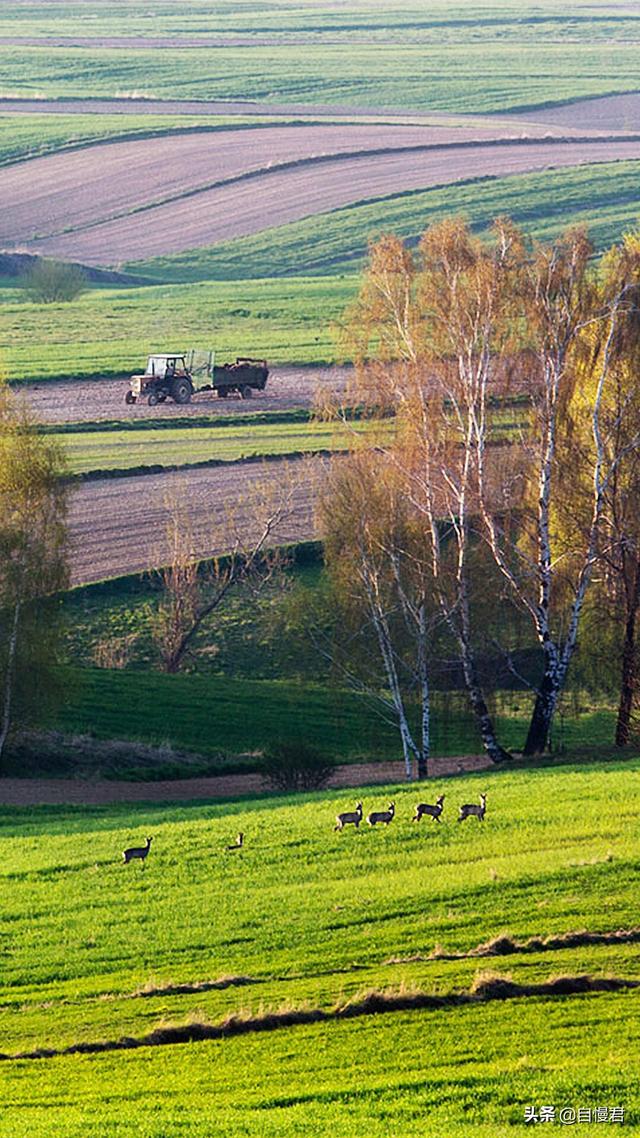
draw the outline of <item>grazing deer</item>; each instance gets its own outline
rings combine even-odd
[[[244,836],[243,832],[239,832],[236,839],[235,843],[226,847],[227,851],[234,851],[242,848],[244,841]]]
[[[393,802],[391,802],[387,811],[377,812],[371,812],[367,817],[367,821],[369,825],[373,826],[379,823],[387,825],[393,820],[395,812],[395,806]]]
[[[353,824],[357,829],[362,819],[363,813],[362,803],[358,802],[355,811],[341,813],[336,816],[336,825],[333,832],[343,830],[344,826],[348,824]]]
[[[429,804],[421,803],[416,806],[415,810],[415,814],[412,820],[414,822],[419,822],[423,816],[430,816],[433,821],[441,821],[441,815],[443,811],[443,803],[446,795],[441,794],[437,799],[435,804]]]
[[[145,846],[141,847],[135,847],[129,848],[123,851],[124,864],[127,864],[135,859],[141,860],[143,867],[149,852],[152,839],[151,837],[147,837]]]
[[[463,822],[468,816],[476,816],[481,823],[484,819],[486,808],[486,792],[480,795],[480,805],[476,804],[465,804],[460,806],[460,810],[458,822]]]

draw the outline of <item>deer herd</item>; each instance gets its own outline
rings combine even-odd
[[[424,803],[417,803],[412,821],[417,823],[424,817],[430,817],[432,821],[440,823],[444,807],[445,794],[440,794],[434,804]],[[471,816],[475,816],[479,822],[483,822],[486,811],[486,793],[481,793],[479,803],[467,803],[460,806],[457,822],[462,822]],[[363,818],[363,803],[358,801],[355,810],[339,813],[336,817],[335,831],[342,831],[349,824],[358,829]],[[390,802],[386,811],[371,811],[367,816],[366,821],[372,827],[381,824],[387,826],[392,822],[395,816],[395,803]],[[139,859],[143,868],[150,849],[152,838],[148,836],[145,846],[128,848],[123,851],[124,865]],[[232,845],[226,847],[227,851],[241,850],[244,845],[244,835],[241,831]]]
[[[412,821],[417,823],[424,817],[429,817],[434,821],[440,822],[444,807],[445,794],[441,794],[434,804],[422,803],[417,804]],[[461,805],[459,809],[458,822],[464,822],[469,816],[474,816],[481,822],[485,819],[487,794],[483,792],[480,796],[480,804],[470,803]],[[336,822],[335,831],[342,831],[349,823],[359,829],[363,816],[363,808],[362,803],[358,801],[355,810],[341,813],[336,816]],[[395,804],[391,801],[386,811],[374,811],[368,814],[366,819],[368,824],[372,826],[379,824],[389,825],[393,821],[395,814]]]

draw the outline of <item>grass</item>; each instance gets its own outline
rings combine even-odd
[[[83,474],[99,471],[127,470],[147,466],[179,466],[210,461],[231,462],[250,457],[287,455],[345,449],[352,445],[354,437],[379,429],[376,424],[361,422],[342,427],[329,423],[319,423],[266,425],[254,424],[248,419],[243,426],[225,426],[144,430],[137,435],[132,431],[68,432],[61,436],[69,468],[72,473]]]
[[[260,275],[262,266],[268,262],[272,276],[336,274],[361,269],[366,259],[368,242],[382,232],[395,232],[413,245],[426,226],[454,213],[466,215],[476,231],[484,232],[496,216],[508,215],[530,235],[546,241],[573,223],[587,224],[593,243],[600,252],[637,225],[640,215],[640,197],[638,193],[640,162],[616,162],[498,178],[473,179],[444,187],[403,193],[350,206],[214,246],[128,266],[131,272],[165,280],[238,279]]]
[[[170,743],[173,747],[206,755],[225,753],[231,756],[251,754],[278,740],[319,744],[325,752],[339,762],[401,759],[396,729],[377,716],[369,699],[337,686],[300,679],[260,679],[223,675],[166,675],[154,672],[84,668],[66,670],[68,697],[54,720],[46,724],[69,734],[92,734],[99,738],[133,739],[152,744]],[[434,693],[432,730],[433,754],[481,753],[481,745],[461,695],[444,696]],[[555,746],[576,749],[591,745],[608,746],[613,736],[614,712],[587,707],[584,711],[558,716],[554,740]],[[520,694],[498,703],[497,723],[506,747],[521,748],[528,723],[528,701]],[[245,647],[245,661],[257,647],[255,642]],[[234,632],[227,630],[227,649]]]
[[[154,53],[134,46],[125,50],[99,46],[74,47],[3,46],[0,50],[1,96],[7,98],[91,98],[130,95],[164,99],[249,100],[266,104],[283,103],[392,107],[459,112],[494,112],[532,108],[579,98],[635,90],[640,87],[640,64],[633,36],[637,34],[637,20],[630,17],[610,21],[609,28],[596,24],[603,40],[594,39],[594,21],[588,18],[576,23],[570,19],[551,23],[553,39],[541,23],[509,24],[507,35],[494,19],[449,24],[447,36],[435,37],[433,26],[424,30],[424,37],[396,42],[382,38],[367,42],[366,13],[362,38],[345,31],[342,41],[324,42],[321,52],[313,40],[225,47],[224,66],[220,65],[220,53],[206,48],[189,48],[165,54],[160,68]]]
[[[455,211],[465,213],[477,229],[484,229],[493,217],[506,213],[539,239],[551,238],[573,221],[587,222],[596,247],[601,250],[636,225],[639,213],[637,182],[640,163],[625,162],[472,183],[402,195],[340,210],[201,251],[129,267],[168,282],[150,287],[94,289],[70,304],[41,306],[30,302],[16,285],[0,289],[0,334],[5,345],[2,364],[14,382],[76,376],[125,375],[138,368],[145,355],[168,343],[214,346],[219,360],[242,354],[267,357],[272,364],[329,362],[335,358],[335,332],[345,308],[359,286],[355,271],[363,265],[368,240],[382,231],[395,231],[412,242],[425,225]]]
[[[452,1137],[524,1135],[524,1106],[623,1106],[630,1127],[640,1122],[637,1050],[638,993],[634,991],[515,999],[437,1010],[387,1010],[378,993],[409,997],[416,991],[438,995],[493,987],[496,975],[530,987],[559,974],[640,979],[637,945],[571,942],[490,960],[430,958],[435,945],[463,953],[505,932],[517,941],[587,929],[606,932],[637,925],[637,829],[639,759],[465,777],[447,783],[444,823],[430,828],[410,824],[417,788],[396,785],[362,791],[366,811],[393,796],[398,814],[390,829],[332,833],[333,815],[354,797],[347,791],[177,806],[51,807],[0,812],[3,851],[0,920],[7,931],[0,1001],[4,1053],[147,1034],[160,1025],[219,1023],[238,1013],[266,1026],[270,1011],[285,1009],[284,1025],[269,1032],[186,1045],[0,1064],[3,1104],[0,1135],[174,1138],[219,1132],[237,1138],[251,1134],[288,1138],[304,1134]],[[286,1027],[297,1008],[330,1011],[351,1004],[379,1013]],[[456,803],[475,799],[490,779],[487,820],[455,825]],[[118,865],[118,851],[150,833],[154,842],[146,868]],[[243,854],[226,856],[222,850],[240,828],[247,835]]]
[[[13,382],[87,376],[126,375],[139,370],[147,355],[171,345],[215,347],[217,362],[243,355],[269,359],[270,364],[327,362],[336,356],[332,324],[339,319],[358,286],[354,277],[330,279],[263,280],[256,282],[208,283],[120,289],[93,289],[69,304],[38,305],[26,299],[23,290],[14,287],[0,290],[0,338],[6,346],[1,356],[4,369]]]

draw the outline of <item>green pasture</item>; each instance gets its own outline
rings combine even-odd
[[[262,275],[261,266],[268,263],[272,277],[359,271],[366,259],[368,243],[383,232],[394,232],[413,245],[427,226],[453,214],[465,214],[475,229],[483,233],[496,217],[508,215],[529,235],[547,241],[572,224],[586,224],[597,251],[602,251],[639,223],[640,215],[640,162],[604,163],[496,178],[473,179],[442,187],[408,192],[353,205],[203,249],[194,249],[182,254],[128,265],[130,272],[164,280],[239,279]]]
[[[135,472],[144,468],[179,467],[211,462],[236,462],[243,459],[270,458],[333,451],[345,451],[367,440],[369,445],[389,440],[394,426],[390,421],[367,420],[344,422],[287,422],[255,423],[248,414],[242,423],[230,426],[215,421],[208,427],[182,425],[171,428],[165,425],[155,430],[142,420],[143,429],[100,429],[59,432],[70,473],[84,476],[98,473]],[[527,408],[500,408],[493,415],[493,439],[503,439],[527,427]]]
[[[581,21],[556,10],[548,22],[525,19],[521,4],[517,15],[502,24],[498,13],[453,16],[440,35],[430,20],[419,34],[416,8],[405,24],[400,42],[382,32],[379,8],[374,19],[379,34],[371,40],[368,34],[373,8],[359,13],[358,26],[353,26],[353,9],[342,36],[333,29],[324,42],[308,34],[279,42],[270,29],[254,25],[255,44],[225,46],[223,64],[220,51],[205,47],[188,47],[164,53],[160,67],[155,53],[135,45],[124,49],[90,44],[86,47],[5,45],[0,48],[1,98],[143,97],[172,99],[249,100],[267,104],[284,103],[390,107],[463,112],[493,112],[529,109],[574,99],[634,90],[640,88],[640,65],[636,43],[638,21],[629,10],[599,21],[595,14],[583,14]],[[132,34],[132,24],[125,18],[115,34]],[[6,19],[0,22],[0,33],[19,34]],[[213,33],[212,22],[207,18],[201,27],[201,36]],[[288,30],[280,12],[280,31]],[[78,24],[68,30],[78,36]],[[96,34],[89,26],[89,39]]]
[[[396,726],[377,713],[377,701],[325,679],[318,683],[305,678],[304,660],[297,665],[303,673],[280,679],[257,679],[248,674],[253,659],[256,674],[284,671],[282,660],[259,662],[260,645],[267,654],[269,639],[257,630],[246,638],[236,674],[217,674],[207,668],[203,674],[170,675],[138,669],[68,668],[65,673],[66,698],[53,719],[44,724],[70,735],[92,735],[101,739],[131,739],[157,746],[167,744],[219,761],[222,768],[255,765],[255,755],[279,740],[317,745],[338,763],[401,759],[401,751]],[[432,732],[433,754],[481,753],[482,745],[462,694],[435,693],[433,697]],[[557,716],[554,731],[554,747],[576,751],[592,746],[610,747],[614,730],[614,712],[605,708],[596,709],[588,702],[578,708],[569,703]],[[524,744],[531,701],[521,693],[496,699],[495,716],[504,745],[518,750]],[[221,655],[228,655],[242,630],[238,628],[239,614],[233,614],[219,635]],[[208,651],[215,654],[217,636],[213,633]]]
[[[12,382],[68,377],[126,375],[139,370],[150,352],[214,347],[219,364],[240,355],[267,358],[271,364],[328,362],[335,358],[335,337],[333,328],[357,289],[357,279],[348,277],[334,279],[262,280],[258,282],[211,282],[187,286],[180,284],[138,288],[93,289],[69,304],[40,305],[29,301],[23,290],[14,286],[0,290],[0,339],[5,346],[0,358],[4,369]],[[113,408],[114,417],[121,413],[120,406]]]
[[[70,0],[54,5],[35,4],[28,7],[20,0],[5,0],[0,18],[0,34],[43,38],[54,35],[92,38],[129,35],[145,38],[169,34],[178,47],[183,37],[230,36],[241,34],[249,40],[295,32],[321,43],[323,39],[400,42],[417,38],[444,43],[465,39],[501,38],[525,42],[543,35],[551,39],[568,39],[572,42],[612,41],[633,38],[638,19],[632,7],[605,3],[587,6],[578,2],[560,6],[552,0],[545,0],[533,10],[523,0],[471,6],[444,0],[433,0],[427,11],[417,0],[384,11],[372,0],[356,3],[318,5],[314,0],[304,0],[285,6],[272,0],[261,5],[258,18],[253,3],[233,2],[212,8],[206,0],[183,0],[179,12],[173,4],[163,2],[150,9],[145,0],[115,0],[109,3],[94,3],[90,18],[78,24],[78,5],[84,0]]]
[[[485,773],[420,786],[400,785],[209,803],[1,809],[0,923],[4,931],[0,1010],[4,1053],[145,1035],[160,1024],[217,1023],[234,1012],[257,1019],[276,1009],[335,1009],[372,991],[445,994],[469,990],[487,970],[526,986],[563,974],[640,980],[637,943],[583,944],[523,951],[523,941],[583,930],[606,933],[637,926],[639,758],[633,760]],[[640,1123],[637,991],[525,998],[435,1010],[389,1011],[220,1040],[109,1053],[0,1063],[2,1135],[73,1138],[266,1135],[275,1138],[335,1132],[348,1137],[525,1135],[524,1108],[536,1104],[579,1107],[623,1106],[628,1127]],[[396,801],[396,819],[389,828],[333,831],[335,812],[349,808],[359,796],[366,812]],[[513,938],[509,956],[447,960],[429,958],[434,949],[465,953],[499,935]],[[413,807],[445,792],[443,823],[412,825]],[[488,791],[487,819],[456,824],[457,805]],[[119,850],[154,838],[147,866],[121,864]],[[224,852],[239,829],[246,835],[242,853]],[[602,1132],[595,1124],[578,1128],[589,1136]]]
[[[248,418],[243,426],[203,428],[184,428],[145,430],[139,432],[111,430],[90,432],[66,433],[61,437],[70,472],[80,475],[95,471],[125,470],[145,466],[180,466],[210,461],[232,462],[251,457],[284,455],[346,449],[353,444],[354,439],[378,429],[376,423],[362,422],[339,426],[331,423],[284,423],[277,425],[256,425]]]

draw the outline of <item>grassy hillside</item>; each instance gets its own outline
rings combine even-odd
[[[332,34],[318,51],[318,38],[307,34],[279,42],[277,33],[290,31],[280,13],[280,28],[254,28],[256,43],[226,46],[224,68],[216,51],[198,46],[167,53],[159,67],[154,53],[135,43],[125,49],[97,43],[78,47],[3,46],[0,50],[1,96],[56,98],[137,96],[168,99],[247,100],[269,103],[293,103],[391,107],[468,112],[490,112],[530,108],[585,97],[640,88],[640,62],[633,37],[637,34],[637,19],[627,12],[603,22],[586,13],[580,21],[555,14],[549,21],[508,19],[503,24],[498,13],[460,17],[422,27],[415,11],[404,24],[402,40],[386,35],[371,7],[343,28],[326,28]],[[212,21],[207,20],[200,35],[213,34]],[[124,34],[133,34],[129,20]],[[72,35],[78,35],[78,27],[68,28]]]
[[[319,363],[332,360],[336,354],[332,326],[354,294],[358,284],[354,278],[316,279],[297,278],[293,281],[222,282],[123,289],[94,289],[70,304],[39,305],[29,301],[22,290],[11,286],[0,291],[0,337],[5,346],[1,362],[13,382],[61,377],[125,375],[139,369],[149,352],[186,349],[190,347],[214,347],[218,362],[244,355],[268,359],[270,363]],[[264,275],[269,274],[269,262],[263,264]]]
[[[397,731],[380,717],[368,698],[330,683],[311,682],[288,675],[286,679],[256,679],[236,674],[169,675],[141,670],[110,670],[89,667],[66,672],[67,695],[53,722],[47,724],[70,734],[93,734],[99,738],[134,739],[157,745],[165,743],[210,757],[255,754],[278,740],[304,741],[319,746],[338,763],[401,758]],[[432,747],[435,754],[481,753],[482,747],[464,697],[433,695]],[[574,749],[592,745],[608,746],[613,736],[614,712],[605,710],[587,708],[556,719],[555,745]],[[529,701],[523,697],[507,698],[497,706],[495,719],[505,746],[521,748],[526,733]],[[243,645],[240,666],[248,670],[253,660],[254,673],[278,671],[277,660],[260,666],[260,632]],[[233,650],[234,629],[223,628],[220,637],[221,654]],[[263,637],[262,650],[268,652],[268,637]]]
[[[360,269],[366,258],[368,242],[382,232],[394,232],[413,243],[426,226],[454,213],[464,213],[478,231],[484,231],[496,216],[508,215],[530,235],[549,240],[570,224],[586,224],[596,248],[604,249],[636,225],[640,216],[639,162],[616,162],[499,178],[474,179],[439,188],[412,191],[339,209],[257,234],[220,243],[211,248],[129,265],[131,272],[165,280],[238,279],[261,275],[263,265],[269,264],[271,276],[333,274]]]
[[[140,1037],[162,1025],[191,1024],[187,1037],[240,1011],[251,1026],[273,1029],[225,1039],[0,1064],[3,1106],[0,1135],[171,1137],[209,1134],[211,1121],[229,1138],[257,1134],[282,1138],[335,1131],[348,1138],[525,1135],[524,1106],[547,1103],[562,1107],[622,1106],[629,1126],[640,1123],[637,1050],[638,991],[557,995],[535,992],[555,974],[639,981],[637,931],[620,940],[614,933],[636,926],[638,759],[604,766],[570,766],[447,781],[443,824],[411,825],[416,789],[405,785],[362,790],[365,811],[395,799],[397,819],[388,830],[332,832],[334,813],[349,806],[354,794],[334,792],[207,805],[6,810],[0,814],[3,851],[0,916],[9,932],[0,993],[4,1053]],[[485,823],[455,823],[457,803],[474,800],[488,785],[490,805]],[[150,835],[154,840],[146,868],[118,864],[119,850]],[[447,996],[476,989],[475,1001],[411,1010],[416,993]],[[442,958],[442,953],[468,953],[500,934],[504,956]],[[265,1017],[278,1009],[325,1017],[296,1027]],[[532,993],[493,1001],[497,987],[488,970]],[[240,828],[247,835],[243,853],[226,855],[224,848]],[[601,940],[567,936],[581,929],[601,934]],[[375,1003],[371,991],[403,998]]]

